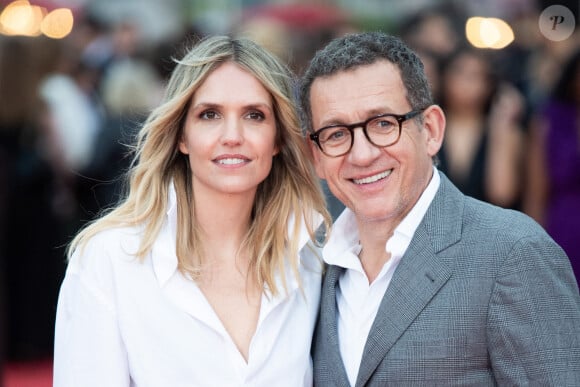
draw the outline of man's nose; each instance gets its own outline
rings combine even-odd
[[[349,161],[354,164],[360,165],[364,165],[369,163],[373,161],[380,153],[380,149],[369,141],[364,132],[362,127],[358,127],[353,130],[353,144],[351,149],[348,155]]]

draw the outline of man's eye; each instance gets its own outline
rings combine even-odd
[[[338,142],[342,141],[346,138],[348,138],[349,134],[349,133],[347,129],[344,129],[336,128],[332,130],[328,130],[326,134],[324,136],[323,141],[328,142]]]
[[[205,111],[201,113],[199,117],[204,120],[213,120],[218,118],[218,114],[214,111]]]
[[[387,130],[391,129],[397,125],[397,122],[392,119],[384,118],[380,118],[371,122],[369,125],[371,129],[375,128],[373,129]]]

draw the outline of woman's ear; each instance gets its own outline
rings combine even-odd
[[[189,151],[187,147],[187,144],[184,138],[184,135],[182,135],[178,143],[178,148],[181,153],[186,155],[189,154]]]

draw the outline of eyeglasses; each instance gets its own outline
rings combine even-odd
[[[402,115],[394,114],[383,114],[378,116],[372,117],[365,121],[348,125],[333,125],[324,127],[309,135],[310,139],[315,142],[323,153],[330,157],[338,157],[347,154],[352,148],[354,141],[354,129],[360,127],[370,143],[378,147],[387,147],[395,144],[399,139],[401,134],[403,122],[413,118],[423,112],[425,108],[414,110]]]

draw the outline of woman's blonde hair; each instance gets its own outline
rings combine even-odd
[[[320,185],[313,168],[311,156],[301,130],[293,98],[293,77],[287,67],[271,54],[249,39],[218,36],[203,39],[181,59],[170,77],[162,103],[148,117],[138,135],[133,164],[128,177],[128,193],[125,199],[114,209],[82,230],[73,240],[68,251],[69,256],[96,234],[105,229],[126,226],[143,226],[143,237],[136,256],[142,258],[149,253],[165,219],[170,184],[174,184],[177,200],[177,226],[176,249],[179,270],[194,279],[198,278],[203,264],[203,246],[194,210],[192,179],[187,157],[179,152],[178,143],[182,136],[185,116],[194,93],[212,71],[225,62],[233,62],[253,74],[272,95],[277,125],[276,144],[280,151],[274,158],[270,174],[258,187],[253,207],[252,222],[245,243],[251,258],[251,267],[262,286],[266,285],[274,296],[279,290],[275,283],[277,273],[284,281],[287,256],[292,271],[299,282],[298,269],[299,236],[302,220],[307,225],[311,240],[316,241],[317,213],[322,214],[326,230],[330,228],[330,219]],[[291,218],[294,226],[288,231]]]

